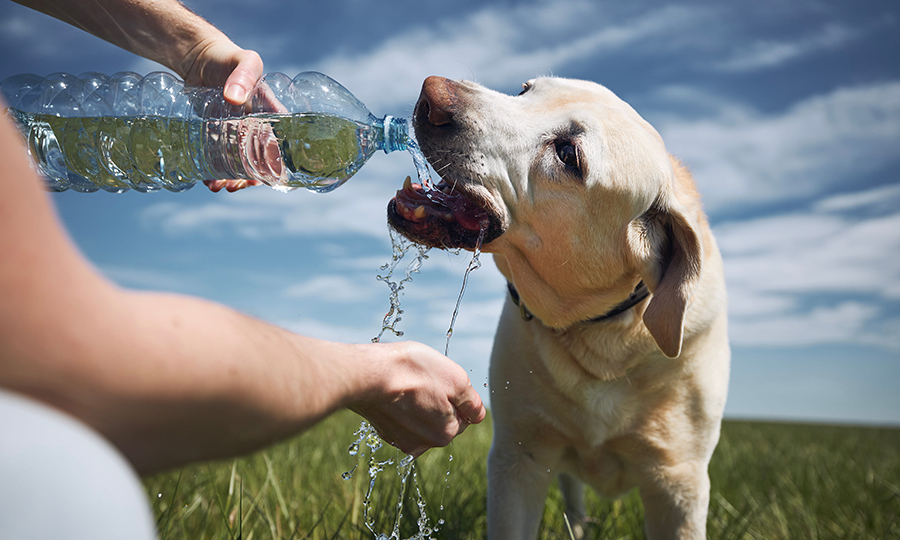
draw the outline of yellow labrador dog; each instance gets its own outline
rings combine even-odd
[[[549,484],[558,475],[570,520],[583,531],[583,481],[604,496],[618,496],[637,486],[645,508],[645,533],[649,539],[704,539],[710,487],[707,466],[717,443],[726,396],[730,357],[726,324],[726,297],[721,258],[688,171],[667,153],[660,135],[627,104],[599,84],[545,77],[528,82],[519,96],[504,95],[470,82],[431,77],[425,81],[413,120],[421,148],[442,179],[436,186],[405,185],[387,207],[390,224],[412,239],[432,246],[474,248],[480,239],[509,283],[509,295],[500,320],[491,361],[491,402],[496,431],[489,458],[488,537],[494,540],[535,539]]]

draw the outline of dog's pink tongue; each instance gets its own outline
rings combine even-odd
[[[458,193],[446,194],[439,190],[426,187],[419,184],[413,184],[408,176],[404,183],[403,189],[396,191],[396,208],[403,218],[409,221],[420,223],[428,217],[437,217],[448,223],[454,221],[467,230],[478,231],[487,226],[489,220],[486,211],[468,198]]]
[[[455,198],[456,205],[453,208],[453,214],[457,221],[467,230],[478,231],[488,226],[488,215],[483,209],[468,198],[460,196]]]

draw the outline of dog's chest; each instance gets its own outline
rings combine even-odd
[[[631,389],[620,381],[582,381],[569,387],[563,399],[558,400],[559,406],[547,411],[550,420],[562,431],[571,444],[587,449],[600,447],[606,441],[623,433],[631,423],[638,409]]]
[[[562,336],[550,334],[540,345],[536,359],[542,372],[539,380],[547,420],[566,430],[566,435],[573,443],[591,448],[598,447],[608,440],[626,432],[642,412],[641,387],[631,374],[642,373],[647,354],[632,350],[624,350],[589,335]]]
[[[601,380],[588,375],[577,365],[563,365],[558,360],[550,362],[548,376],[541,379],[539,383],[543,394],[540,404],[545,420],[558,429],[573,444],[595,447],[602,445],[605,441],[622,433],[631,422],[638,408],[633,390],[626,379]]]

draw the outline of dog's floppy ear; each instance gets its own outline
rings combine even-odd
[[[643,322],[661,350],[667,357],[674,358],[681,354],[684,317],[701,272],[702,248],[697,232],[676,200],[660,198],[643,217],[650,245],[650,253],[642,277],[652,294],[651,300],[643,315]]]

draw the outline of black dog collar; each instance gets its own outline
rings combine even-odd
[[[641,281],[627,299],[614,307],[613,309],[603,315],[582,321],[584,323],[593,323],[605,321],[622,313],[630,309],[648,297],[650,293],[645,284]],[[534,316],[527,308],[521,300],[518,292],[512,283],[508,281],[507,285],[513,303],[519,308],[522,318],[527,321],[532,319]]]

